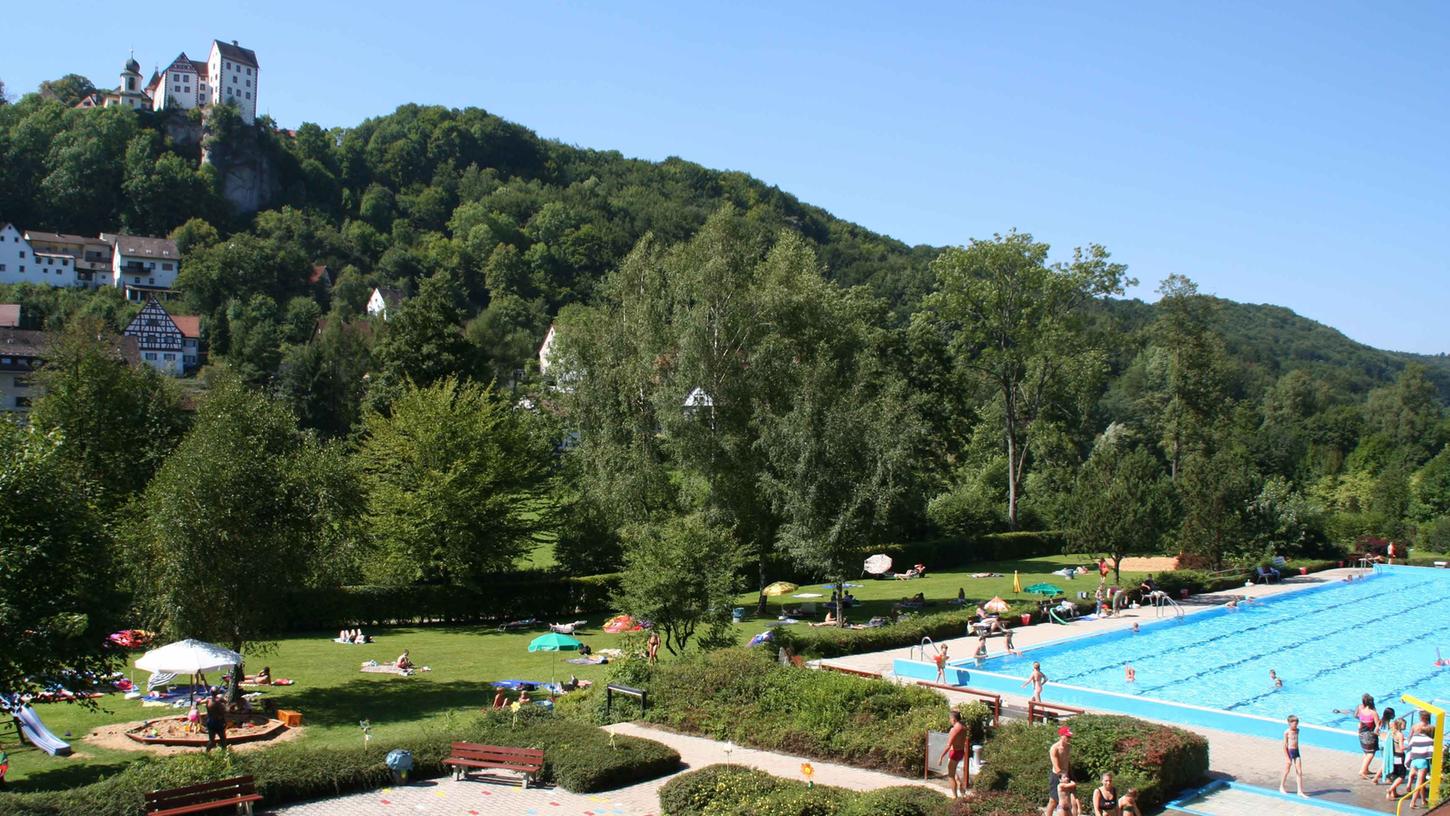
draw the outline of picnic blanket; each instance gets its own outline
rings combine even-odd
[[[410,676],[416,672],[424,672],[431,671],[430,667],[424,666],[406,670],[397,668],[395,664],[378,664],[374,662],[362,664],[360,671],[368,673],[377,673],[394,674],[402,676]]]
[[[565,662],[572,664],[583,665],[600,665],[608,663],[608,659],[603,656],[593,656],[589,657],[578,657],[567,659]]]

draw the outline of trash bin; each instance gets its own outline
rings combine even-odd
[[[1307,575],[1307,567],[1299,567],[1299,574],[1302,576]]]
[[[1024,613],[1020,615],[1021,619],[1021,623],[1024,625],[1029,625],[1031,622],[1031,613]]]
[[[743,607],[737,607],[732,609],[732,621],[736,623],[742,622],[744,616],[745,610]]]

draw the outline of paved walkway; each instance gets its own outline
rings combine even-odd
[[[267,812],[287,816],[396,816],[403,813],[418,813],[430,816],[657,816],[659,810],[658,790],[671,776],[600,794],[574,794],[558,788],[521,788],[515,783],[480,781],[456,781],[449,777],[280,808]],[[630,723],[609,726],[608,731],[660,741],[681,753],[683,772],[726,761],[754,767],[784,778],[801,779],[801,763],[810,762],[814,771],[813,780],[819,784],[866,790],[905,784],[927,784],[920,781],[772,752],[743,748]],[[941,784],[932,784],[938,789],[947,792]]]

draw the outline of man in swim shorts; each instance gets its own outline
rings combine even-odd
[[[1059,787],[1062,782],[1070,779],[1070,740],[1072,733],[1068,726],[1063,726],[1058,729],[1059,739],[1049,748],[1049,758],[1051,769],[1049,777],[1049,789],[1050,801],[1046,809],[1050,813],[1057,805],[1059,798]]]
[[[966,760],[966,747],[968,731],[958,711],[954,710],[950,713],[952,725],[948,734],[947,743],[938,760],[948,758],[948,773],[951,783],[953,799],[965,796],[970,786],[969,764]],[[959,762],[962,766],[960,786],[957,771]]]

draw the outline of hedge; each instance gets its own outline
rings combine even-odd
[[[920,773],[926,730],[947,730],[950,710],[943,699],[930,690],[830,672],[809,671],[781,665],[759,649],[735,648],[689,655],[657,667],[649,681],[650,701],[648,720],[676,730],[761,748],[902,774]]]
[[[738,765],[714,765],[679,775],[664,785],[659,793],[662,816],[949,816],[950,799],[924,786],[904,785],[862,793],[829,786],[808,786],[803,782],[779,778],[762,771]]]
[[[449,623],[453,624],[501,621],[510,619],[562,617],[607,609],[620,580],[620,574],[573,577],[543,572],[511,573],[482,589],[443,585],[353,586],[307,589],[280,597],[288,627],[296,631],[327,630],[353,625],[376,626],[395,624]]]
[[[1208,743],[1203,737],[1184,730],[1120,716],[1082,715],[1071,719],[1073,776],[1086,790],[1095,787],[1101,774],[1112,771],[1118,791],[1136,788],[1140,791],[1140,804],[1149,808],[1159,806],[1177,792],[1202,782],[1208,770]],[[1057,737],[1055,724],[1028,725],[1020,722],[1003,725],[983,747],[983,770],[975,782],[981,788],[1006,791],[1040,802],[1046,802],[1049,767],[1048,750]]]
[[[449,718],[421,729],[416,737],[368,747],[313,747],[304,742],[279,744],[260,751],[196,754],[148,758],[131,764],[117,774],[96,783],[67,790],[0,794],[0,816],[58,816],[83,813],[89,816],[137,816],[142,813],[145,792],[244,774],[254,776],[267,806],[379,787],[391,780],[383,759],[391,748],[402,747],[413,752],[416,778],[443,776],[451,741],[459,740],[544,749],[545,757],[544,779],[576,793],[606,790],[666,775],[678,769],[679,753],[655,741],[610,735],[595,727],[550,717],[546,712],[525,711],[518,714],[491,712]]]

